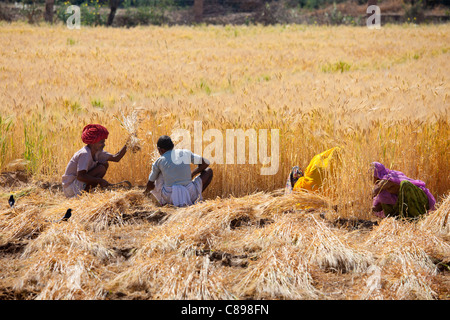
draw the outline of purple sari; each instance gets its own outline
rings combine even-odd
[[[427,196],[430,210],[435,210],[435,199],[428,189],[425,186],[425,182],[418,180],[411,179],[399,171],[392,170],[385,168],[385,166],[378,162],[373,162],[372,165],[374,169],[374,176],[382,180],[388,180],[397,184],[399,184],[405,180],[410,182],[419,188],[424,191]],[[390,193],[386,191],[382,191],[373,199],[373,207],[380,203],[389,204],[394,204],[397,202],[398,196]]]

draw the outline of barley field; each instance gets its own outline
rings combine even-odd
[[[449,182],[450,170],[450,89],[450,25],[385,25],[378,31],[363,27],[286,25],[266,26],[194,26],[117,28],[89,27],[71,30],[62,25],[31,25],[20,23],[0,23],[0,198],[0,299],[331,299],[450,299],[450,270]],[[201,123],[201,134],[212,128],[225,135],[229,129],[279,130],[279,159],[275,174],[261,175],[262,162],[237,164],[213,163],[214,179],[204,194],[205,201],[188,208],[159,207],[142,193],[154,159],[158,136],[183,129],[195,135],[195,123]],[[135,131],[139,151],[127,153],[120,163],[111,164],[105,179],[112,183],[129,180],[133,188],[98,191],[67,200],[60,188],[61,177],[71,156],[82,147],[81,131],[87,123],[101,123],[111,132],[104,149],[115,154]],[[372,180],[369,163],[376,161],[425,182],[437,201],[437,209],[416,222],[376,218],[370,213]],[[293,165],[305,168],[314,155],[335,146],[343,148],[341,166],[330,179],[326,193],[284,193],[285,181]],[[74,216],[66,223],[54,223],[70,207]],[[11,193],[19,200],[13,210],[6,201]],[[212,142],[203,137],[203,149]]]

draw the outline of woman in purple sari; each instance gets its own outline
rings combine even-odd
[[[392,216],[398,216],[402,218],[416,218],[430,210],[435,210],[435,200],[433,196],[425,186],[424,182],[420,180],[414,180],[407,177],[402,172],[388,169],[379,162],[373,162],[372,165],[374,172],[374,180],[375,186],[373,192],[373,205],[372,210],[374,214],[381,217]]]

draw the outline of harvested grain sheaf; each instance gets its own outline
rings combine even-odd
[[[7,242],[18,240],[29,239],[35,237],[42,231],[45,229],[45,225],[47,224],[42,216],[42,213],[37,210],[37,208],[31,208],[21,211],[21,214],[15,214],[9,219],[5,221],[0,227],[0,232],[2,233],[2,237]]]
[[[80,224],[54,224],[27,246],[20,259],[26,266],[16,280],[14,286],[15,290],[25,290],[38,291],[37,299],[87,299],[98,298],[98,292],[99,280],[97,273],[104,263],[114,257],[114,252],[101,244],[97,239],[93,239],[83,231]]]
[[[416,246],[420,248],[430,257],[440,260],[450,256],[450,244],[443,239],[440,235],[433,232],[432,230],[426,229],[418,224],[405,221],[397,220],[393,218],[385,218],[380,224],[378,228],[374,229],[366,240],[363,246],[373,252],[383,255],[386,253],[386,250],[391,250],[395,248],[407,248],[412,246]]]
[[[105,192],[103,197],[97,197],[86,193],[79,201],[87,205],[87,210],[85,210],[79,215],[79,219],[84,221],[88,227],[93,229],[95,231],[105,230],[109,226],[115,224],[122,225],[126,224],[123,218],[124,214],[132,214],[136,207],[143,203],[144,197],[142,191],[132,190],[125,193],[115,192]]]
[[[430,230],[433,234],[441,236],[448,241],[450,241],[450,195],[447,195],[443,200],[436,210],[426,215],[426,217],[420,221],[420,228],[424,230]]]
[[[179,256],[171,254],[161,254],[143,261],[134,261],[139,264],[139,268],[131,268],[119,275],[108,283],[105,288],[108,290],[118,290],[126,292],[144,291],[151,299],[231,299],[235,297],[227,290],[225,285],[228,271],[211,263],[208,257],[184,256]]]
[[[406,247],[399,247],[383,252],[383,258],[378,262],[380,267],[385,271],[384,277],[388,278],[388,284],[385,285],[386,289],[393,292],[396,299],[418,299],[416,300],[433,299],[436,297],[436,292],[434,292],[430,286],[430,281],[436,273],[436,267],[433,263],[428,255],[419,246],[413,245]]]
[[[85,231],[81,230],[79,224],[54,224],[44,232],[40,234],[38,238],[27,246],[22,255],[21,258],[27,259],[36,253],[47,252],[49,248],[54,248],[58,246],[62,248],[67,248],[67,255],[71,255],[73,250],[79,250],[87,252],[96,258],[102,261],[109,259],[114,255],[112,250],[105,248],[101,244],[90,237]]]
[[[298,248],[281,247],[283,248],[269,249],[263,253],[257,262],[251,265],[246,273],[242,274],[236,279],[237,283],[234,289],[240,298],[249,297],[253,299],[316,299],[320,297],[320,293],[312,284],[312,278],[308,271],[308,262]]]
[[[138,255],[149,255],[153,252],[161,252],[176,251],[193,253],[197,249],[207,249],[220,245],[220,238],[233,238],[233,234],[240,228],[244,228],[252,230],[259,228],[267,223],[271,223],[285,212],[293,212],[303,205],[319,208],[327,203],[321,198],[312,194],[296,195],[291,198],[287,196],[277,196],[280,192],[270,193],[261,193],[263,192],[240,198],[235,198],[208,200],[191,207],[180,208],[170,214],[160,228],[149,236],[147,244],[139,251]]]
[[[381,277],[386,280],[383,287],[385,298],[404,299],[433,299],[437,297],[436,289],[431,287],[431,280],[437,273],[436,263],[448,260],[450,256],[450,246],[441,236],[440,229],[433,228],[433,224],[427,224],[429,217],[425,217],[423,221],[417,223],[389,218],[383,219],[378,228],[371,232],[362,247],[372,251],[377,258],[376,265],[383,271]],[[440,212],[430,213],[433,215],[440,215]],[[429,229],[426,228],[427,225],[432,227]]]
[[[322,268],[335,270],[341,272],[348,272],[352,271],[357,272],[364,272],[373,261],[373,255],[368,251],[352,248],[349,244],[344,242],[342,239],[329,228],[326,225],[323,221],[318,221],[313,217],[311,217],[314,223],[307,229],[311,239],[304,254],[308,257],[309,261],[315,263]]]
[[[260,210],[265,214],[276,214],[288,212],[293,212],[297,211],[311,208],[318,209],[322,208],[327,208],[330,204],[329,200],[317,193],[301,192],[293,192],[290,194],[284,194],[284,190],[280,189],[275,191],[267,193],[272,197],[263,202],[261,200],[259,204],[255,207]]]
[[[129,133],[129,137],[127,141],[127,147],[134,153],[135,153],[141,150],[141,140],[137,136],[139,125],[143,119],[139,118],[140,109],[134,109],[130,115],[125,116],[121,110],[122,117],[121,126]]]

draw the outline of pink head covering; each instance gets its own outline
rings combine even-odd
[[[425,182],[408,178],[405,174],[399,171],[392,170],[388,169],[382,164],[378,162],[373,162],[372,165],[374,169],[374,176],[381,180],[388,180],[398,184],[405,180],[410,182],[424,191],[428,198],[430,210],[435,210],[435,199],[428,189],[425,186]],[[380,203],[395,204],[397,200],[397,196],[390,193],[386,191],[382,191],[378,196],[374,198],[374,205]]]

